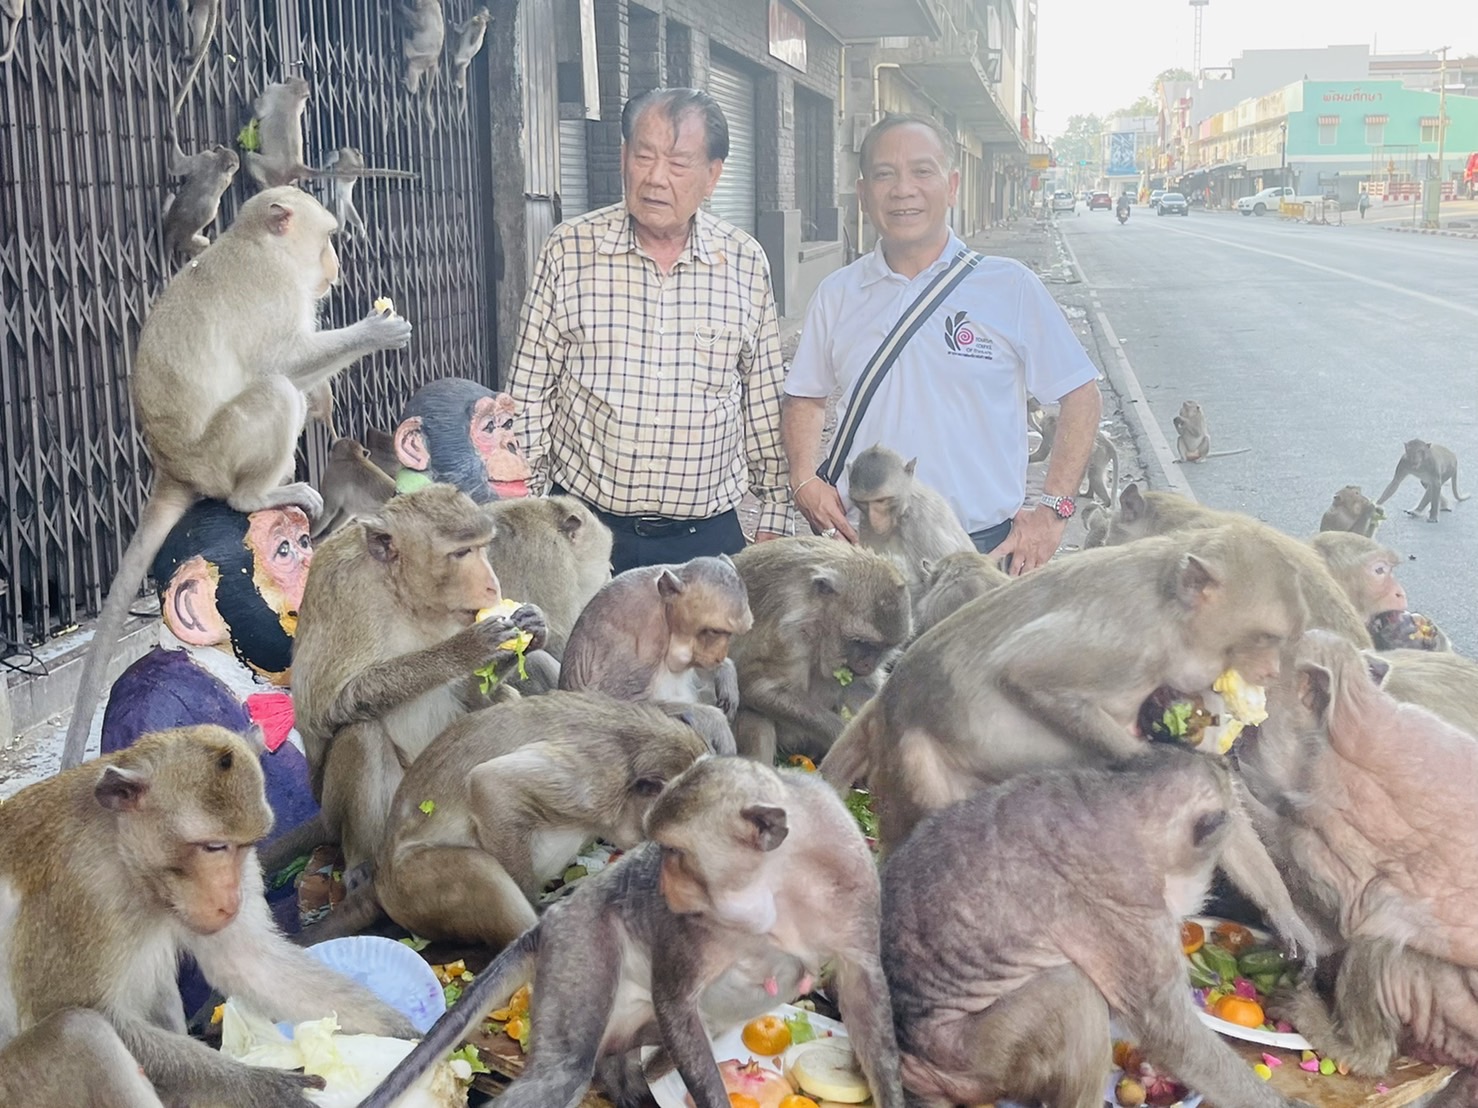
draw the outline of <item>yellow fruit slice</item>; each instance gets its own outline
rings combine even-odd
[[[479,610],[476,615],[476,622],[481,622],[495,615],[510,616],[523,605],[519,602],[505,598],[497,605]],[[511,638],[499,644],[500,649],[522,653],[532,641],[532,633],[525,631],[519,631]]]
[[[382,313],[389,313],[394,311],[394,305],[392,299],[388,297],[379,297],[373,303],[373,310]]]
[[[1247,725],[1259,725],[1268,718],[1266,707],[1266,695],[1263,687],[1248,683],[1236,669],[1227,669],[1213,682],[1213,690],[1221,695],[1225,702],[1228,710],[1235,719]]]
[[[860,1104],[868,1100],[870,1091],[855,1056],[849,1047],[835,1042],[817,1041],[796,1054],[788,1075],[801,1091],[815,1098],[847,1104]]]

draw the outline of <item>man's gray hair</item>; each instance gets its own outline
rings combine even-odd
[[[707,92],[692,88],[659,88],[630,99],[623,108],[621,126],[623,141],[629,143],[632,139],[637,119],[648,109],[659,110],[671,123],[675,132],[685,117],[692,115],[700,116],[704,122],[707,158],[711,161],[727,159],[730,144],[728,123],[720,106]]]
[[[912,125],[922,126],[932,132],[938,140],[944,155],[944,168],[951,171],[956,165],[956,145],[953,135],[937,120],[927,115],[912,113],[889,113],[869,128],[862,141],[859,153],[859,167],[862,175],[866,176],[876,144],[884,133],[901,126]]]

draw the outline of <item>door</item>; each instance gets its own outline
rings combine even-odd
[[[714,59],[711,63],[708,90],[723,110],[729,127],[730,151],[709,206],[713,212],[750,234],[754,234],[756,222],[756,87],[753,78],[743,71]]]
[[[565,221],[590,210],[586,136],[586,121],[582,119],[561,119],[559,123],[559,154],[561,189],[561,216]]]

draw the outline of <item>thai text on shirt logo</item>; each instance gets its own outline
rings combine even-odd
[[[949,353],[953,355],[989,360],[993,359],[993,341],[969,321],[965,312],[960,312],[946,316],[944,322],[945,340]]]

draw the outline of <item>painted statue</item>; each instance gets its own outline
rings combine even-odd
[[[495,393],[479,383],[465,378],[443,378],[426,384],[408,400],[394,434],[394,449],[401,466],[396,478],[397,492],[407,492],[436,481],[455,485],[477,502],[526,497],[531,471],[513,428],[516,410],[512,397],[505,393]]]

